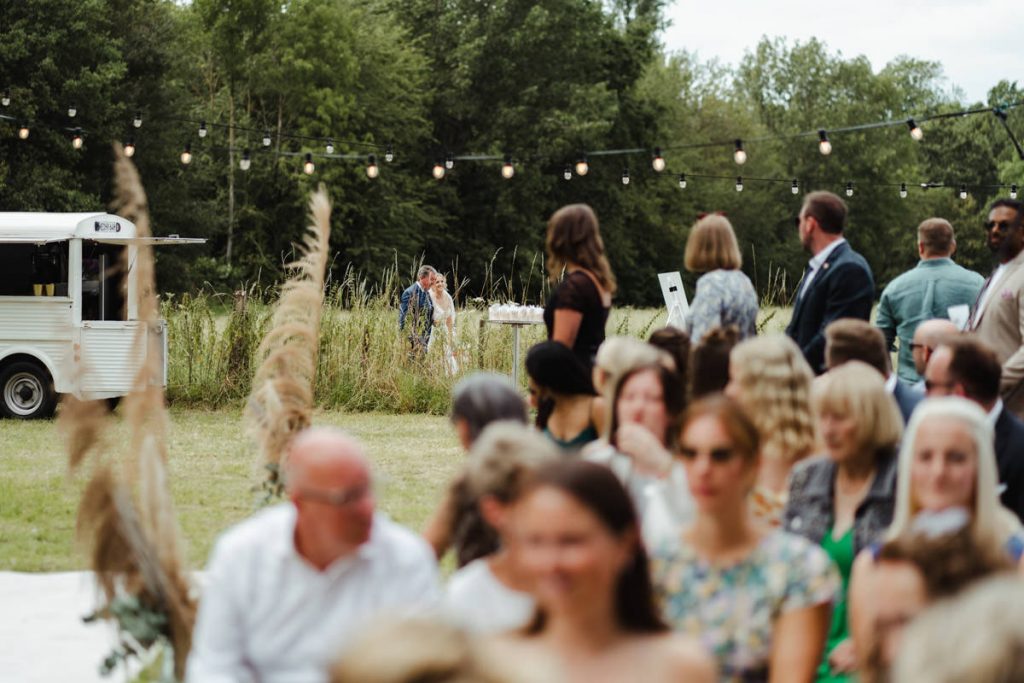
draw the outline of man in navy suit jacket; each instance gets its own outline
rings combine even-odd
[[[792,318],[785,332],[799,345],[808,363],[817,374],[824,372],[825,327],[832,321],[842,318],[857,318],[868,321],[874,298],[874,282],[871,270],[864,258],[850,247],[843,235],[846,223],[847,209],[845,202],[833,193],[820,191],[806,195],[797,223],[801,243],[812,256],[799,285]]]
[[[437,274],[432,266],[424,265],[417,271],[417,281],[404,290],[400,299],[399,322],[399,331],[405,330],[407,321],[409,325],[408,336],[410,342],[412,357],[422,353],[426,350],[433,322],[433,304],[429,291]]]
[[[892,370],[892,366],[885,336],[879,328],[859,319],[846,318],[829,323],[825,330],[826,344],[825,350],[826,368],[830,370],[850,360],[859,360],[875,368],[885,379],[886,390],[890,393],[899,409],[905,426],[909,421],[911,416],[918,403],[924,398],[923,393],[902,382]]]
[[[926,367],[925,376],[928,397],[958,395],[973,401],[987,411],[994,428],[994,445],[1000,483],[1004,488],[1000,497],[1003,505],[1024,519],[1024,423],[1004,407],[1000,395],[1001,365],[995,351],[976,336],[961,335],[943,341],[936,349]]]

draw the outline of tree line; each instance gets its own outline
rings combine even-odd
[[[798,44],[765,37],[734,68],[700,60],[693,53],[667,53],[658,38],[665,21],[660,0],[85,0],[0,0],[0,86],[12,99],[0,113],[33,124],[28,139],[19,140],[13,121],[0,121],[0,210],[87,211],[105,207],[111,192],[111,141],[132,139],[157,233],[208,237],[206,246],[160,251],[158,278],[163,291],[232,290],[245,283],[276,283],[306,222],[305,205],[310,188],[323,181],[334,199],[332,243],[335,277],[351,266],[372,284],[394,265],[406,274],[420,258],[457,275],[465,297],[506,285],[517,297],[538,298],[546,218],[563,203],[586,202],[595,207],[620,288],[619,303],[652,304],[661,300],[655,272],[681,269],[686,234],[701,211],[725,211],[738,231],[747,271],[762,294],[786,300],[806,263],[792,224],[804,189],[839,191],[853,179],[849,240],[871,261],[879,287],[916,262],[916,224],[929,215],[946,216],[958,229],[959,261],[983,272],[990,268],[980,226],[988,202],[1006,192],[978,186],[1024,181],[1024,169],[998,119],[988,114],[927,123],[919,143],[902,126],[833,136],[834,153],[821,156],[815,138],[747,141],[748,162],[738,167],[728,146],[669,148],[712,141],[783,136],[807,130],[955,111],[976,104],[996,105],[1024,99],[1018,83],[994,82],[986,103],[971,103],[944,79],[941,64],[902,56],[875,72],[865,57],[843,57],[818,40]],[[440,182],[430,176],[435,160],[472,153],[516,160],[514,178],[501,178],[501,161],[458,161]],[[562,178],[565,167],[586,150],[645,149],[629,156],[591,156],[587,177]],[[339,153],[376,153],[381,175],[368,179],[364,160],[320,158],[329,136]],[[747,182],[739,193],[731,177],[800,178],[799,195],[786,183]],[[650,165],[653,148],[663,147],[667,170],[657,174]],[[1024,135],[1024,111],[1008,110],[1009,127]],[[83,128],[84,147],[72,147],[70,129]],[[315,173],[302,173],[303,154],[314,154]],[[880,182],[908,182],[908,197]],[[245,148],[252,151],[249,171],[238,168]],[[209,134],[200,138],[194,121],[209,121]],[[194,157],[188,166],[178,160],[186,144]],[[957,196],[960,182],[973,186],[967,200]],[[921,190],[919,182],[947,184],[949,188]],[[678,173],[691,171],[685,190],[679,187]],[[386,144],[395,150],[391,164],[382,159]]]

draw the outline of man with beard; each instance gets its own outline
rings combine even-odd
[[[817,375],[824,372],[825,329],[830,322],[842,318],[856,318],[869,321],[874,295],[874,282],[872,272],[865,259],[851,248],[844,238],[847,210],[845,202],[833,193],[821,191],[807,194],[796,222],[800,239],[804,249],[812,255],[799,285],[792,318],[785,332],[799,345],[806,359]]]
[[[971,314],[969,329],[994,350],[1002,366],[1000,391],[1005,407],[1018,416],[1024,416],[1024,356],[1021,309],[1024,304],[1024,227],[1022,223],[1022,202],[1002,198],[991,205],[988,220],[985,224],[988,245],[999,264],[985,283]]]

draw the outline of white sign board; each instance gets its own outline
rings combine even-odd
[[[685,329],[685,318],[688,311],[688,301],[683,286],[681,275],[677,272],[659,273],[659,280],[663,296],[668,312],[668,317],[666,325],[676,327],[680,329]]]

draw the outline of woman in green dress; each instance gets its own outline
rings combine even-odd
[[[896,492],[896,449],[902,433],[902,419],[894,399],[886,390],[883,378],[876,370],[861,362],[851,361],[821,377],[815,387],[812,405],[826,454],[803,461],[795,467],[791,478],[789,500],[783,515],[783,527],[818,544],[831,556],[842,577],[842,593],[834,609],[824,658],[819,669],[817,681],[847,681],[856,667],[856,658],[849,632],[846,597],[853,562],[858,552],[876,540],[892,522]]]

